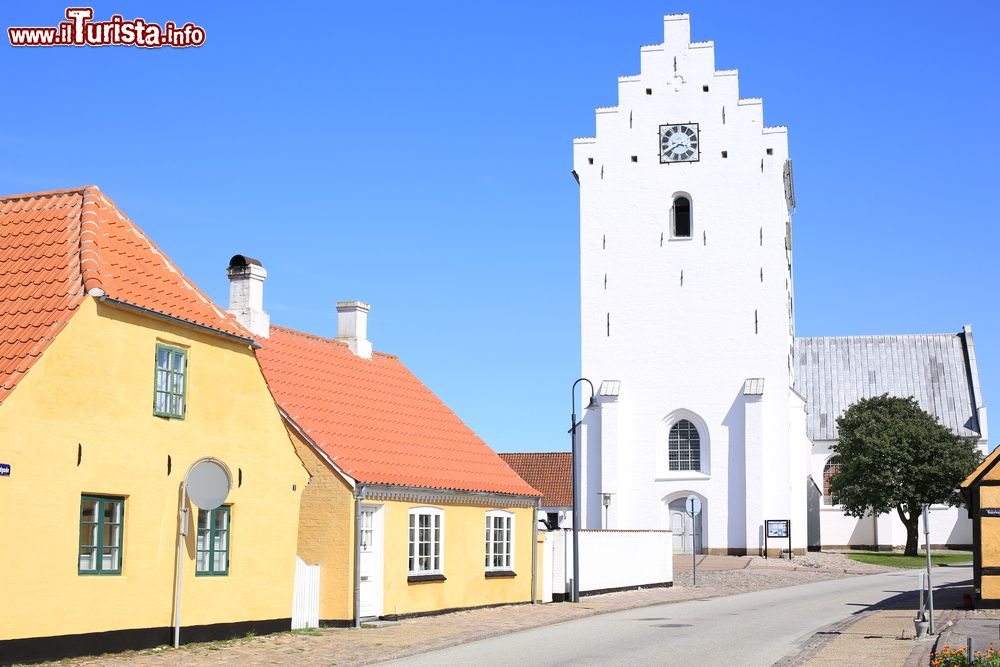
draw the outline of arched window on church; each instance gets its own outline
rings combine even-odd
[[[668,447],[669,469],[673,471],[701,471],[701,454],[700,437],[697,429],[693,423],[685,419],[681,419],[670,428],[668,439]]]
[[[834,497],[831,491],[830,482],[831,477],[836,473],[840,472],[841,468],[840,460],[839,456],[833,456],[825,464],[823,472],[823,503],[826,505],[835,505],[839,504],[838,498]]]
[[[691,201],[687,195],[682,194],[674,196],[672,211],[672,225],[671,236],[674,238],[690,238],[692,234]]]

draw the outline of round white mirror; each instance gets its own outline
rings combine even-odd
[[[203,510],[212,510],[217,508],[226,500],[231,484],[228,472],[220,463],[212,460],[201,460],[192,467],[187,476],[187,494],[193,504]]]

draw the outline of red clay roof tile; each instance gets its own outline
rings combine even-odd
[[[37,358],[67,322],[91,288],[101,288],[108,297],[226,333],[246,338],[252,336],[229,314],[219,309],[169,261],[162,251],[96,187],[92,187],[0,197],[0,402],[4,401]]]
[[[376,352],[370,360],[359,358],[340,342],[272,325],[269,339],[261,341],[257,356],[276,402],[304,433],[345,473],[359,482],[443,489],[537,496],[537,492],[521,478],[451,410],[394,356]]]
[[[543,495],[542,505],[549,507],[569,507],[573,506],[572,493],[572,461],[570,452],[537,452],[533,453],[504,453],[498,454],[514,471],[534,488],[540,491]]]

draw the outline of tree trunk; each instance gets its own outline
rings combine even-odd
[[[903,504],[896,507],[899,518],[905,526],[907,532],[907,536],[904,554],[906,556],[915,556],[919,555],[918,551],[919,539],[919,524],[920,510],[918,504],[914,510],[912,505],[905,506],[909,508],[909,515],[904,509]]]

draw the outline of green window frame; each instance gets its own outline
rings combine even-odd
[[[230,549],[231,514],[229,506],[222,506],[213,510],[199,510],[196,551],[196,576],[227,576],[229,571]]]
[[[82,494],[81,499],[78,562],[78,575],[121,575],[124,508],[125,498]]]
[[[153,409],[154,415],[168,418],[181,419],[185,417],[187,377],[187,351],[181,348],[157,343],[156,347],[154,379],[154,398]]]

